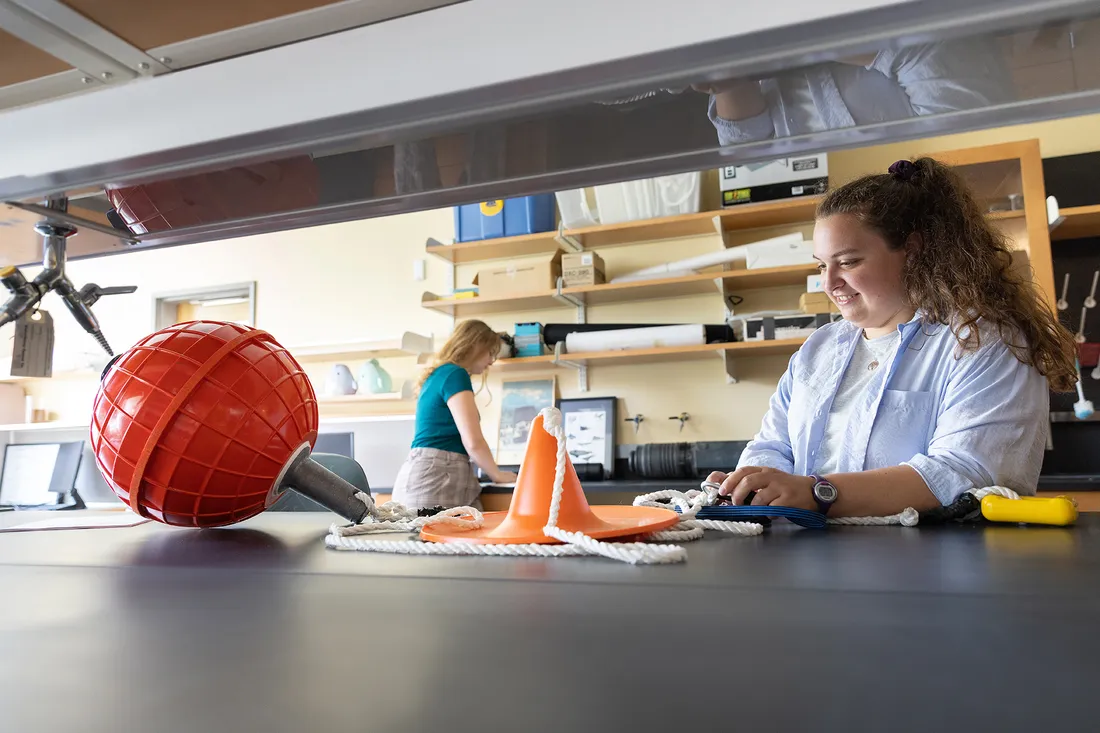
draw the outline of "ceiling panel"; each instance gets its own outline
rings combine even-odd
[[[73,67],[0,29],[0,87],[40,78],[69,70]]]
[[[338,4],[338,0],[197,0],[151,3],[146,0],[66,0],[67,5],[140,49],[147,50],[243,26],[325,6]]]

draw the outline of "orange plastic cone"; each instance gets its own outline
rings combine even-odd
[[[549,520],[557,461],[557,439],[545,430],[541,413],[532,423],[524,458],[508,512],[485,513],[483,526],[475,531],[444,525],[428,525],[421,530],[421,539],[439,542],[460,541],[493,544],[557,543],[555,539],[546,536],[543,531]],[[566,453],[565,470],[557,527],[572,532],[580,532],[597,539],[621,537],[659,531],[677,523],[680,515],[667,509],[626,506],[589,506],[572,463]]]

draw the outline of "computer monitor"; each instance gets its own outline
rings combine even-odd
[[[5,446],[3,466],[0,472],[0,505],[21,507],[54,506],[61,502],[63,495],[68,494],[73,490],[82,459],[83,441],[66,442],[11,444]]]
[[[354,458],[354,432],[335,432],[333,433],[321,433],[317,436],[314,447],[313,452],[320,453],[328,453],[340,455],[350,458]]]

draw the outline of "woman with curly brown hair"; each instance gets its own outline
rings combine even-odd
[[[929,158],[897,161],[886,174],[868,175],[830,192],[818,207],[813,246],[827,293],[845,319],[817,330],[790,360],[760,430],[741,455],[736,471],[709,475],[736,504],[795,506],[841,516],[891,515],[909,507],[922,511],[950,504],[966,490],[999,484],[1026,495],[1035,493],[1048,431],[1049,390],[1072,391],[1077,379],[1073,336],[1059,323],[1028,275],[1015,270],[1006,238],[992,227],[962,180],[949,167]]]

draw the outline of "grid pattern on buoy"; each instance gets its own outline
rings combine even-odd
[[[119,497],[130,504],[130,491],[143,451],[149,453],[138,490],[141,506],[150,516],[171,525],[207,527],[235,523],[263,511],[269,491],[286,461],[303,442],[314,442],[318,424],[317,399],[307,375],[284,348],[267,335],[245,342],[219,359],[183,400],[168,420],[156,446],[149,445],[155,427],[190,377],[229,341],[252,329],[235,324],[199,320],[170,326],[142,340],[113,365],[101,383],[94,405],[91,432],[92,448],[102,474]]]

